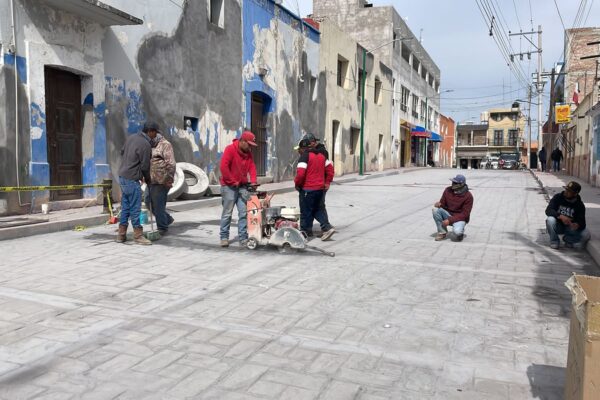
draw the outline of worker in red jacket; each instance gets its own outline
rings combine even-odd
[[[433,209],[433,218],[437,227],[437,234],[434,240],[439,241],[446,239],[447,234],[447,227],[452,225],[454,236],[456,241],[462,241],[464,236],[464,230],[466,225],[470,220],[470,215],[473,205],[473,197],[469,190],[464,176],[460,174],[451,179],[452,184],[444,190],[443,194],[440,201],[436,202]]]
[[[300,141],[299,146],[300,157],[297,167],[297,173],[294,181],[296,189],[299,191],[299,200],[301,216],[300,220],[301,230],[309,237],[313,235],[312,231],[314,218],[320,223],[322,233],[321,240],[326,241],[335,233],[335,229],[330,224],[325,207],[324,196],[332,181],[334,173],[333,166],[327,158],[325,151],[314,144],[317,142],[313,134],[308,134]]]
[[[236,205],[238,212],[238,234],[240,245],[245,247],[248,239],[247,226],[247,213],[246,204],[249,197],[248,186],[257,186],[256,168],[251,153],[251,146],[257,146],[255,139],[255,135],[247,130],[242,133],[239,139],[234,139],[232,143],[225,148],[221,160],[220,165],[221,179],[220,177],[222,204],[223,208],[220,225],[220,245],[223,247],[229,247],[229,234],[233,210]]]

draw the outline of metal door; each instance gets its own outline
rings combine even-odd
[[[258,176],[266,176],[266,170],[267,146],[267,140],[265,119],[265,102],[263,97],[259,94],[253,92],[252,96],[251,115],[251,131],[255,134],[257,146],[252,148],[252,154],[256,167]]]
[[[79,76],[66,71],[45,67],[45,74],[47,150],[50,171],[50,185],[78,185],[82,183],[82,157],[81,134],[81,80]],[[76,190],[51,191],[51,200],[62,200],[77,199],[82,197],[82,189]]]

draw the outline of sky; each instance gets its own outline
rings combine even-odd
[[[542,69],[549,72],[556,63],[562,60],[564,45],[564,25],[567,29],[572,28],[580,7],[586,6],[578,27],[600,26],[600,0],[411,0],[371,0],[374,6],[393,5],[401,16],[405,19],[414,36],[422,38],[422,44],[441,70],[441,106],[443,114],[451,117],[456,121],[479,121],[481,112],[494,107],[510,107],[515,99],[527,100],[527,90],[511,71],[495,41],[489,34],[489,22],[485,22],[479,7],[490,8],[495,12],[496,38],[502,35],[516,53],[529,51],[532,47],[526,39],[518,36],[508,37],[508,31],[519,32],[537,31],[537,26],[542,25]],[[312,0],[283,0],[284,6],[304,17],[312,12]],[[530,62],[526,55],[522,62],[517,55],[514,63],[521,65],[523,77],[532,82],[531,74],[537,70],[537,54],[532,54]],[[549,81],[544,90],[543,101],[545,105],[542,120],[546,120],[549,88]],[[537,121],[537,108],[532,105],[531,118]],[[537,34],[528,36],[537,46]],[[522,108],[527,114],[529,105],[523,103]],[[598,53],[592,50],[590,54]]]

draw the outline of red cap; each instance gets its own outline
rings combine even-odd
[[[247,142],[251,145],[253,146],[257,146],[257,145],[255,141],[255,136],[252,132],[248,131],[244,131],[241,136],[239,140],[243,140]]]

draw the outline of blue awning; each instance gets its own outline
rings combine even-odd
[[[433,132],[429,132],[431,133],[430,141],[437,142],[441,142],[443,141],[443,137],[437,133]]]
[[[424,137],[428,138],[429,137],[429,133],[424,127],[420,126],[415,126],[411,131],[411,135],[417,137]]]

